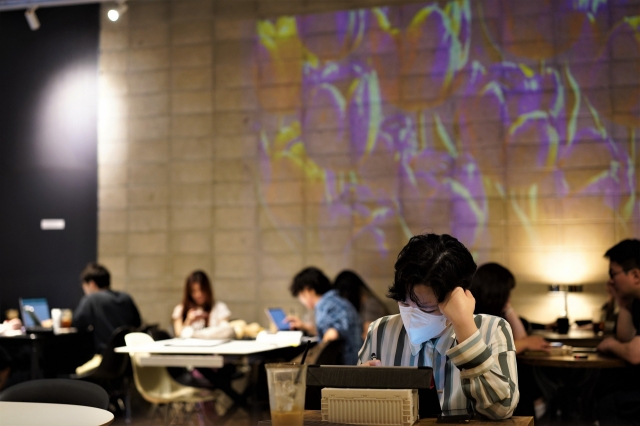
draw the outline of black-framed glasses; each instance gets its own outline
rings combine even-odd
[[[610,279],[612,279],[619,274],[625,272],[624,270],[617,271],[615,272],[611,270],[609,270],[609,275]]]

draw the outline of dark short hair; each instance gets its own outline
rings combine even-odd
[[[85,267],[81,273],[80,278],[83,283],[88,283],[94,281],[98,288],[108,288],[110,285],[110,275],[108,270],[104,266],[97,264],[99,263],[92,262]]]
[[[625,272],[627,272],[632,269],[640,268],[640,240],[636,239],[625,239],[609,249],[604,256],[613,262],[620,264]]]
[[[290,288],[292,296],[297,297],[299,293],[306,289],[314,290],[319,295],[321,295],[332,289],[330,281],[324,273],[320,269],[313,267],[308,267],[297,274],[294,278]]]
[[[487,314],[497,316],[501,316],[509,297],[511,291],[516,285],[515,277],[508,269],[497,263],[487,263],[478,268],[472,280],[470,290],[476,301],[475,310],[475,314]]]
[[[399,254],[395,265],[394,282],[389,288],[387,297],[403,303],[408,296],[412,301],[419,303],[413,289],[417,285],[430,286],[439,303],[443,302],[447,295],[456,287],[469,288],[472,277],[476,269],[476,265],[471,254],[465,246],[455,238],[449,235],[425,234],[412,237]]]

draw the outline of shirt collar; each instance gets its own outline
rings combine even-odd
[[[314,312],[320,309],[323,309],[324,304],[329,303],[333,299],[335,294],[337,294],[337,290],[333,289],[332,289],[321,295],[316,304],[314,308]]]
[[[442,356],[446,355],[446,353],[452,346],[455,340],[455,333],[451,324],[449,324],[445,329],[441,335],[435,339],[435,348],[438,352]]]
[[[455,334],[453,328],[451,324],[449,324],[438,337],[433,338],[418,345],[415,345],[407,338],[412,355],[415,356],[423,349],[425,345],[431,343],[439,354],[444,356],[448,350],[452,347],[452,345],[455,340]]]

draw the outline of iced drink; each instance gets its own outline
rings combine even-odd
[[[306,379],[306,365],[290,363],[266,364],[269,392],[269,396],[272,426],[303,426],[304,410]]]

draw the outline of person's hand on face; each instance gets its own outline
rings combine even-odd
[[[624,295],[617,289],[613,280],[607,281],[606,288],[607,292],[611,295],[618,305],[621,308],[629,310],[633,301],[633,297],[631,297]]]
[[[445,299],[442,303],[438,304],[439,310],[452,324],[456,325],[464,322],[470,319],[473,320],[473,316],[475,308],[475,299],[469,290],[465,290],[460,287],[456,287]]]
[[[605,289],[607,293],[607,303],[609,303],[615,300],[616,299],[615,288],[614,290],[613,285],[610,281],[605,284]]]

